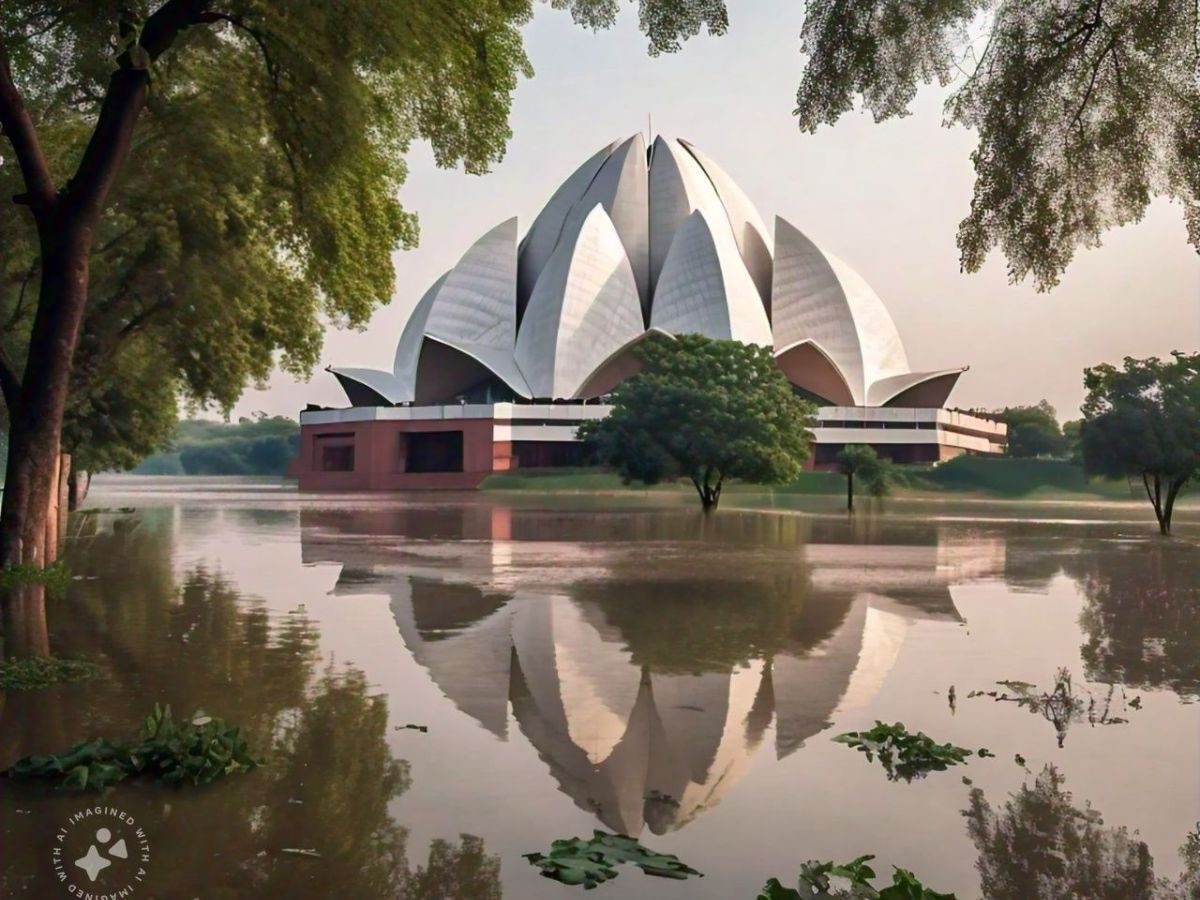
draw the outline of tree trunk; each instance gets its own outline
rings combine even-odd
[[[853,512],[853,482],[854,476],[852,472],[848,472],[847,475],[847,508],[848,512]]]
[[[60,493],[62,453],[56,455],[51,464],[51,473],[50,488],[46,514],[44,546],[44,564],[49,565],[55,562],[57,558],[59,527],[59,499]]]
[[[74,511],[80,508],[85,501],[90,487],[90,472],[72,466],[68,487],[68,511]]]
[[[702,504],[702,508],[705,513],[713,512],[717,509],[720,499],[723,477],[713,486],[710,482],[708,473],[702,483],[694,478],[692,480]]]
[[[57,496],[57,474],[62,423],[72,363],[86,305],[89,255],[92,238],[91,228],[64,227],[56,234],[43,234],[43,261],[39,300],[17,409],[10,411],[9,449],[3,505],[0,509],[0,567],[27,564],[41,567],[51,562],[48,540],[51,505]]]
[[[10,442],[5,489],[0,514],[0,567],[23,564],[43,566],[47,563],[47,530],[56,463],[60,452],[61,430],[71,370],[87,302],[90,251],[111,189],[130,152],[135,125],[144,105],[149,78],[148,68],[136,66],[128,51],[119,57],[94,128],[74,175],[62,190],[57,189],[39,143],[35,125],[12,78],[7,48],[0,34],[0,122],[16,154],[28,192],[13,199],[28,204],[37,224],[40,271],[39,295],[19,391],[11,390],[12,377],[5,377],[10,423]],[[203,0],[169,0],[145,21],[138,43],[153,61],[170,46],[181,29],[196,23],[208,4]]]
[[[1176,499],[1188,479],[1188,477],[1173,479],[1169,482],[1167,495],[1160,521],[1160,533],[1164,535],[1170,534],[1173,509]]]
[[[68,531],[68,522],[70,481],[72,465],[71,455],[66,453],[60,453],[57,476],[56,508],[57,524],[57,530],[55,534],[48,537],[48,541],[53,537],[55,544],[55,550],[56,556],[60,553]]]

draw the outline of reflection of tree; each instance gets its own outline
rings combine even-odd
[[[1195,575],[1200,569],[1200,559],[1195,546],[1156,540],[1073,557],[1065,566],[1080,584],[1089,602],[1080,620],[1087,637],[1081,651],[1089,680],[1113,682],[1145,688],[1168,687],[1181,694],[1200,694],[1200,582]]]
[[[972,789],[966,815],[969,833],[980,855],[976,865],[981,877],[981,893],[989,900],[1056,900],[1067,897],[1086,897],[1095,900],[1126,900],[1156,897],[1152,858],[1145,843],[1130,836],[1125,828],[1105,828],[1100,813],[1086,804],[1082,810],[1073,805],[1071,793],[1062,790],[1064,779],[1054,766],[1047,766],[1036,778],[1032,787],[1025,785],[1007,801],[1002,811],[994,811],[979,788]]]
[[[1052,545],[1048,547],[1040,544],[1021,544],[1017,546],[1010,546],[1009,551],[1006,555],[1003,576],[1006,587],[1012,590],[1045,593],[1053,579],[1062,571],[1062,551]]]
[[[1179,849],[1179,853],[1184,863],[1184,870],[1175,886],[1175,896],[1192,900],[1200,899],[1200,822],[1197,822],[1195,829],[1187,835],[1184,843]]]
[[[69,564],[86,579],[73,583],[67,598],[46,604],[50,650],[64,656],[87,656],[99,662],[104,676],[92,682],[10,694],[0,709],[0,768],[24,754],[59,749],[90,736],[131,736],[149,705],[164,701],[184,715],[199,706],[240,726],[264,767],[204,788],[169,789],[150,785],[119,785],[104,800],[140,820],[153,846],[147,886],[157,896],[227,898],[274,896],[389,898],[456,897],[455,886],[464,884],[462,897],[498,896],[499,860],[485,855],[478,840],[434,844],[428,866],[410,871],[406,856],[407,830],[393,820],[388,805],[409,786],[408,764],[394,759],[387,743],[387,699],[370,695],[365,675],[356,669],[327,670],[313,682],[318,632],[303,614],[276,615],[240,593],[222,576],[197,565],[177,584],[172,573],[171,518],[154,511],[138,524],[89,529],[74,541]],[[81,805],[80,797],[33,789],[0,792],[0,896],[48,896],[61,889],[47,860],[56,829]],[[320,860],[282,854],[287,847],[317,850]],[[14,634],[23,623],[5,620],[5,629]]]
[[[313,893],[317,885],[327,886],[320,896],[391,897],[398,893],[404,877],[406,832],[388,814],[388,803],[411,785],[408,763],[394,760],[386,741],[387,705],[384,696],[370,696],[364,674],[353,668],[338,674],[329,668],[321,678],[314,693],[275,741],[263,780],[269,782],[254,807],[263,818],[247,839],[243,856],[251,860],[259,848],[268,853],[252,876],[262,896],[302,896]],[[321,853],[320,866],[304,866],[303,861],[277,855],[282,848],[312,848]]]
[[[104,677],[93,681],[9,695],[0,723],[0,768],[22,755],[61,748],[86,737],[103,735],[116,738],[131,737],[154,702],[169,703],[182,715],[200,707],[240,725],[253,747],[269,743],[281,711],[300,706],[311,674],[318,634],[302,614],[273,618],[265,608],[239,595],[222,577],[196,567],[177,585],[172,572],[169,518],[156,511],[143,518],[86,515],[67,551],[71,570],[84,577],[72,583],[66,596],[45,605],[49,649],[58,656],[90,658],[99,664]],[[5,629],[16,635],[23,626],[9,619]],[[37,619],[32,612],[25,626]]]
[[[46,586],[39,583],[27,583],[0,590],[0,659],[50,655],[46,615]]]
[[[419,868],[407,879],[403,896],[408,900],[501,900],[500,857],[484,853],[483,839],[464,833],[459,845],[437,838],[432,842],[427,865]]]
[[[810,647],[833,632],[845,617],[848,599],[821,598],[822,603],[805,603],[810,591],[805,570],[798,569],[751,581],[741,578],[715,581],[710,578],[654,580],[618,579],[579,585],[571,591],[578,600],[595,602],[603,611],[606,622],[617,628],[627,643],[635,663],[661,673],[726,672],[753,659],[766,657],[796,641]]]

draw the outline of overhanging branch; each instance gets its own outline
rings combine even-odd
[[[26,193],[13,198],[15,202],[28,204],[39,221],[48,214],[56,202],[57,192],[42,150],[33,121],[13,80],[6,40],[0,35],[0,127],[12,146],[26,187]]]
[[[135,47],[143,52],[135,56],[132,47],[118,58],[119,68],[112,73],[96,125],[71,184],[70,197],[72,203],[94,221],[98,218],[108,193],[130,150],[133,129],[144,105],[149,81],[148,65],[156,60],[171,47],[180,32],[193,25],[199,24],[213,0],[169,0],[147,19]]]

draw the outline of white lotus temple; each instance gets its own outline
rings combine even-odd
[[[583,454],[575,432],[582,421],[607,416],[606,395],[638,370],[637,344],[653,332],[738,340],[772,348],[778,365],[798,392],[819,404],[813,465],[828,465],[844,444],[866,443],[898,462],[934,462],[964,453],[997,453],[1003,449],[1004,425],[943,408],[964,367],[913,371],[888,309],[864,279],[782,217],[776,217],[773,238],[749,198],[715,162],[685,140],[657,137],[648,148],[641,133],[602,148],[561,183],[521,239],[516,217],[486,232],[418,301],[400,337],[392,370],[331,367],[347,396],[349,407],[303,411],[301,454],[292,467],[303,488],[395,490],[410,487],[471,487],[496,470],[579,464]]]

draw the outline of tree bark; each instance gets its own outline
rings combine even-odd
[[[44,566],[51,562],[52,545],[47,541],[51,506],[57,495],[56,471],[60,452],[61,429],[69,384],[71,365],[86,306],[89,255],[92,235],[91,228],[67,227],[58,236],[43,232],[43,273],[38,305],[17,409],[10,411],[10,444],[3,504],[0,508],[0,567],[24,564]]]
[[[68,511],[74,511],[80,508],[85,501],[90,487],[90,472],[72,466],[68,487]]]
[[[35,130],[11,77],[7,53],[0,35],[0,122],[19,156],[29,196],[21,200],[29,205],[37,224],[41,274],[38,302],[16,404],[10,403],[10,440],[5,489],[0,514],[0,567],[24,564],[44,566],[51,561],[47,529],[57,484],[54,474],[60,450],[62,424],[73,360],[87,304],[89,261],[95,233],[111,188],[130,151],[134,127],[145,102],[149,74],[143,69],[121,68],[113,72],[97,123],[69,188],[55,194],[40,150]],[[146,23],[159,53],[167,47],[179,26],[163,34],[165,14],[179,15],[204,4],[191,0],[171,0]]]

